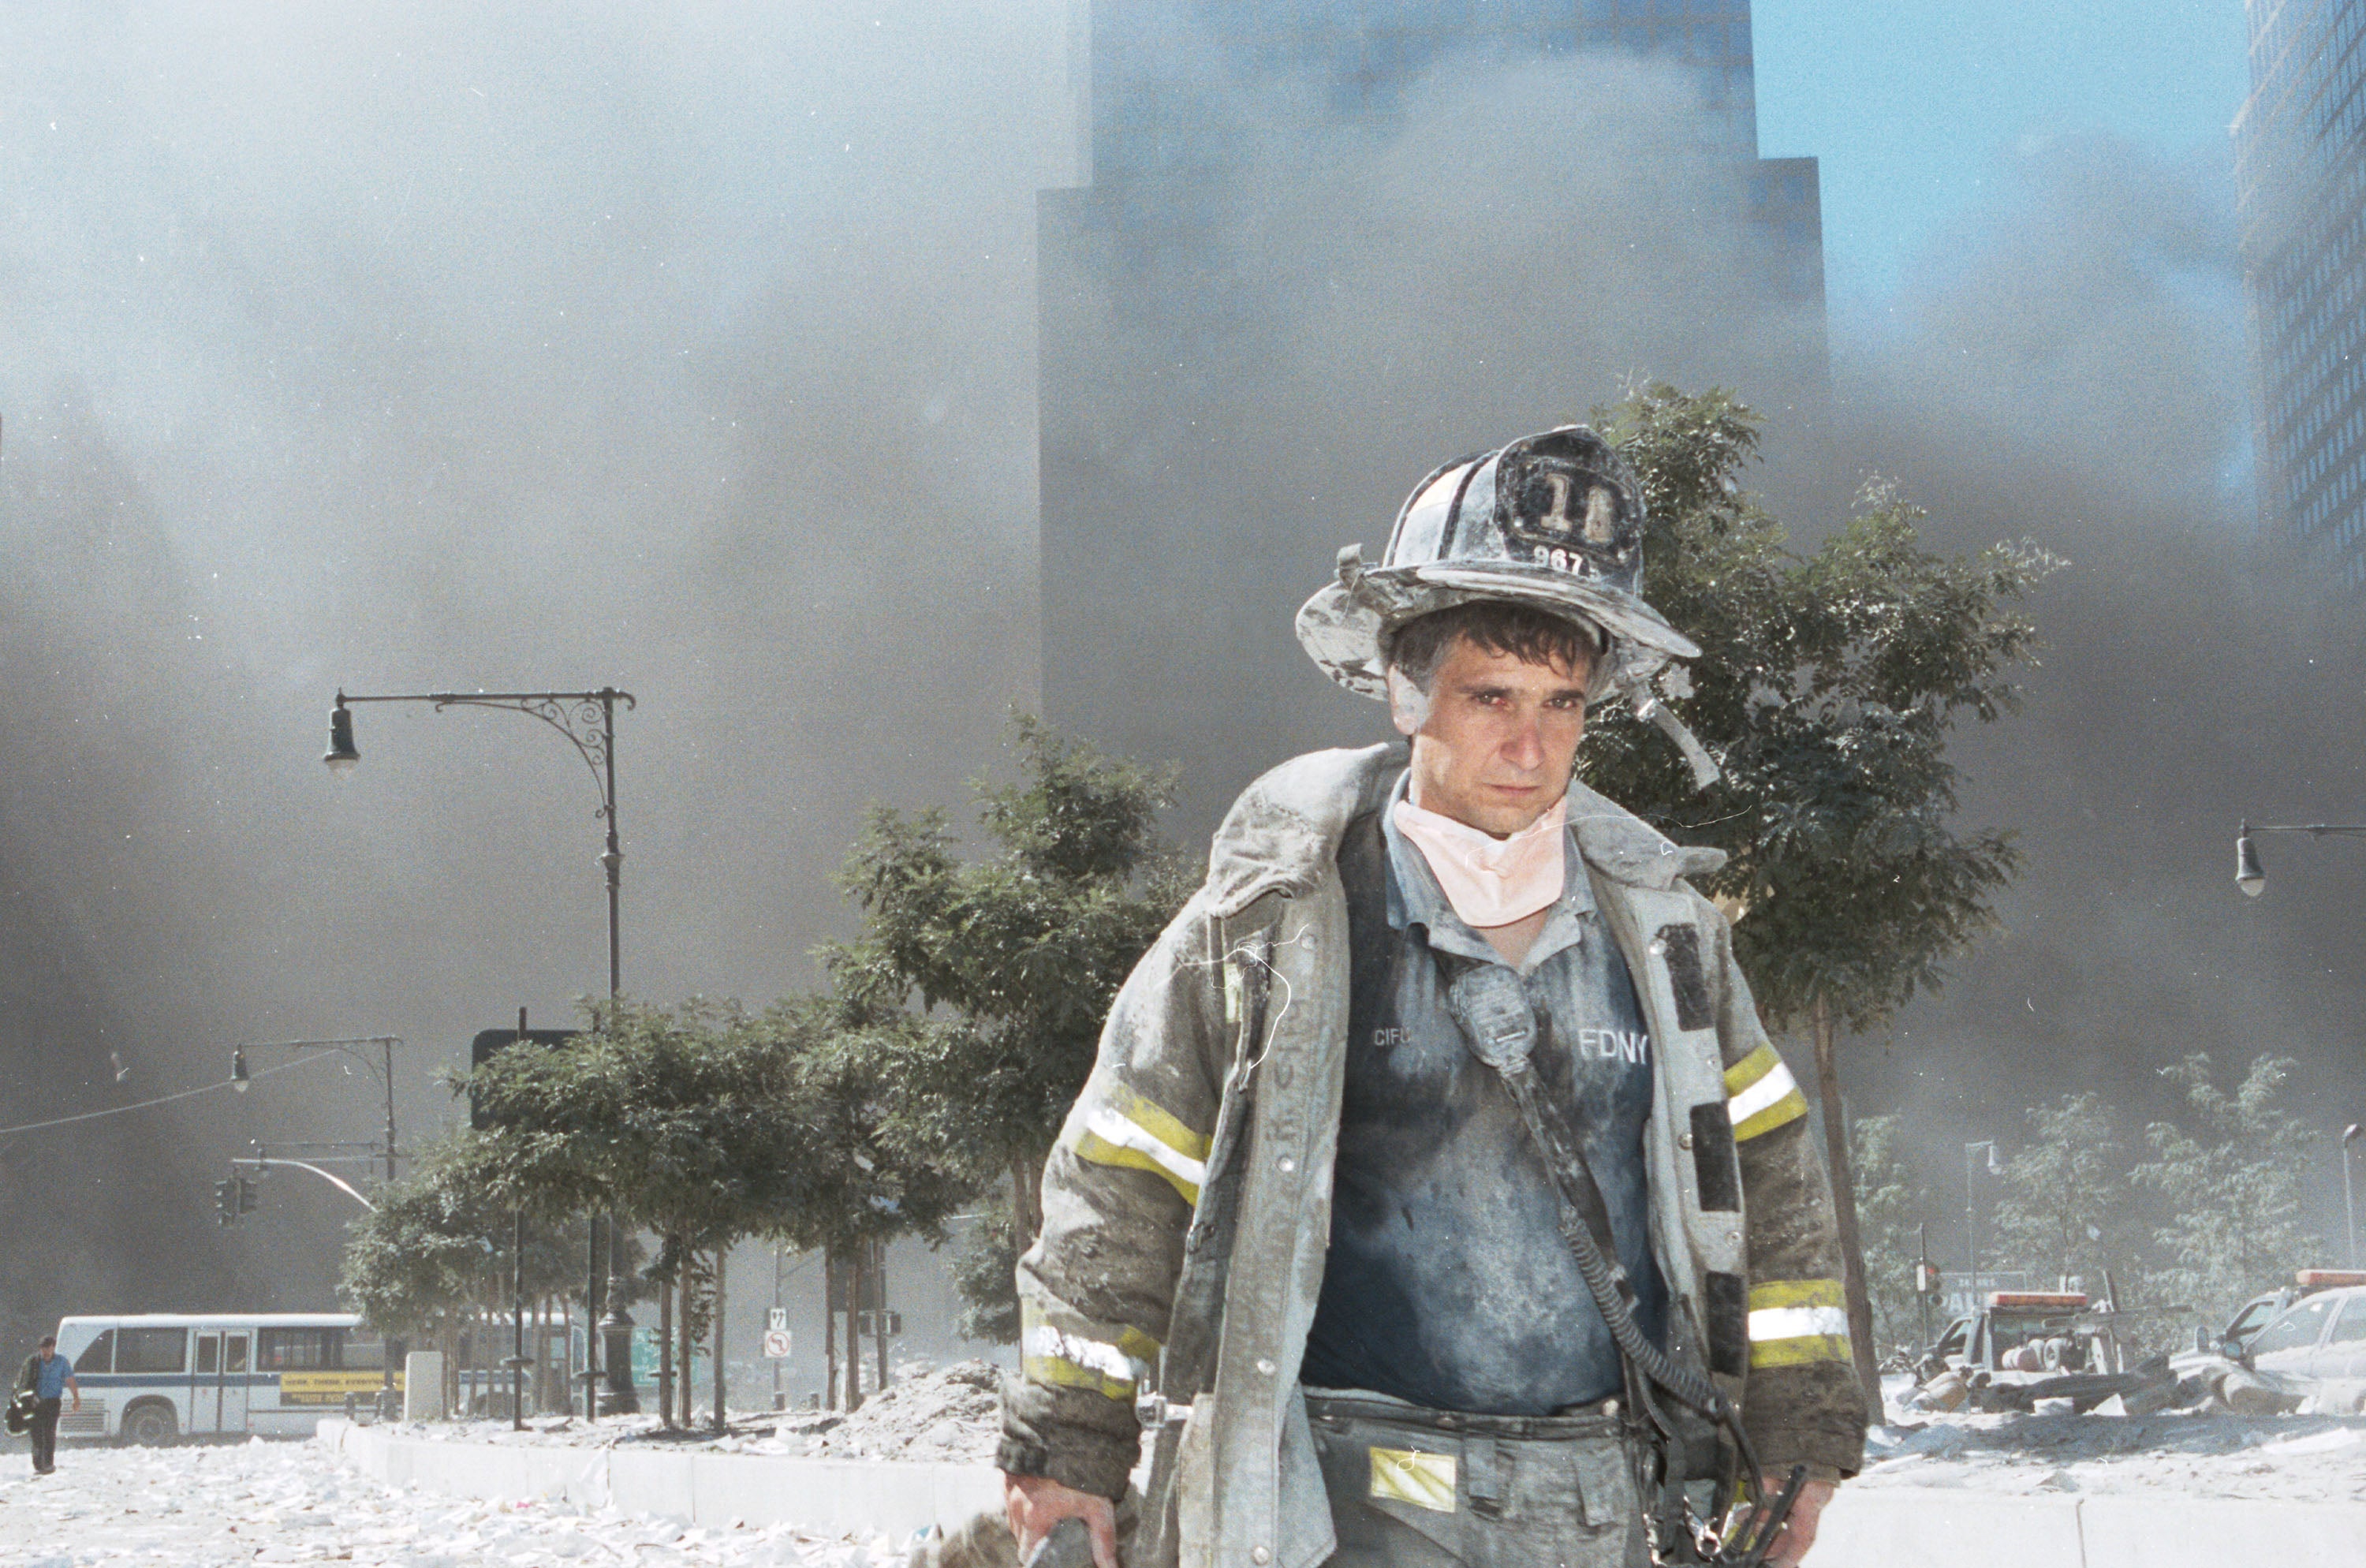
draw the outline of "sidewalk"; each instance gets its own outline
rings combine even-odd
[[[535,1497],[671,1517],[704,1528],[791,1522],[818,1530],[886,1533],[901,1540],[934,1524],[952,1526],[1000,1502],[998,1472],[981,1464],[794,1459],[785,1456],[439,1441],[324,1419],[315,1441],[344,1464],[388,1486],[496,1500]],[[1827,1515],[1808,1568],[2356,1568],[2366,1560],[2366,1504],[2143,1495],[2015,1495],[1965,1488],[1844,1487]]]

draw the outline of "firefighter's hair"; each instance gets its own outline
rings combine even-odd
[[[1482,652],[1510,655],[1530,664],[1569,664],[1589,678],[1602,655],[1601,635],[1588,624],[1524,603],[1498,599],[1467,602],[1413,620],[1396,631],[1387,649],[1387,663],[1403,675],[1426,696],[1438,669],[1457,637],[1466,638]]]

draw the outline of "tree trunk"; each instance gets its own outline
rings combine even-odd
[[[876,1339],[877,1389],[884,1393],[889,1383],[887,1300],[886,1277],[884,1267],[884,1247],[882,1243],[874,1252],[878,1279],[878,1306],[874,1315],[874,1328]]]
[[[844,1410],[851,1414],[861,1407],[862,1397],[860,1386],[862,1356],[859,1330],[860,1304],[863,1296],[863,1244],[858,1244],[852,1250],[848,1266],[846,1336],[847,1348]]]
[[[682,1252],[683,1262],[678,1283],[680,1297],[677,1325],[679,1422],[687,1430],[693,1423],[693,1312],[694,1291],[694,1270],[691,1250],[686,1246]]]
[[[662,1424],[669,1430],[675,1427],[674,1395],[676,1350],[673,1333],[674,1294],[670,1282],[660,1281],[658,1290],[659,1318],[659,1331],[658,1404]]]
[[[836,1311],[830,1295],[838,1278],[838,1266],[835,1249],[826,1243],[823,1251],[824,1267],[823,1277],[826,1372],[823,1401],[825,1408],[836,1409],[839,1396],[839,1345]]]
[[[1041,1200],[1042,1161],[1020,1156],[1012,1161],[1012,1212],[1020,1249],[1023,1253],[1039,1236],[1042,1221]]]
[[[1886,1418],[1882,1401],[1847,1136],[1837,1070],[1833,1024],[1829,1001],[1820,994],[1814,1000],[1812,1017],[1816,1066],[1829,1169],[1842,1260],[1845,1297],[1855,1369],[1865,1398],[1868,1419],[1877,1424]]]
[[[725,1347],[725,1271],[727,1244],[716,1247],[714,1254],[714,1302],[710,1318],[713,1362],[714,1427],[718,1435],[727,1432],[727,1418]]]

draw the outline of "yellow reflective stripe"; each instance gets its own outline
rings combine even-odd
[[[1765,1309],[1793,1307],[1834,1307],[1845,1310],[1846,1301],[1843,1283],[1837,1280],[1821,1279],[1798,1280],[1769,1280],[1753,1284],[1749,1290],[1748,1305],[1752,1312]]]
[[[1458,1459],[1453,1455],[1374,1447],[1369,1450],[1369,1495],[1450,1515],[1457,1511]]]
[[[1756,1369],[1853,1361],[1844,1286],[1837,1280],[1765,1280],[1753,1285],[1749,1292],[1748,1334],[1751,1344],[1750,1366]]]
[[[1760,1046],[1724,1073],[1729,1097],[1729,1112],[1737,1144],[1754,1138],[1807,1114],[1807,1104],[1790,1072],[1770,1043]]]
[[[1770,1071],[1782,1065],[1781,1058],[1770,1043],[1762,1044],[1739,1062],[1725,1070],[1724,1077],[1729,1097],[1737,1095],[1764,1077]]]
[[[1749,1364],[1753,1371],[1828,1362],[1849,1363],[1853,1361],[1851,1340],[1844,1335],[1821,1335],[1752,1342]]]
[[[1074,1146],[1077,1157],[1090,1164],[1147,1170],[1167,1180],[1188,1202],[1195,1204],[1203,1180],[1210,1141],[1148,1099],[1119,1088],[1087,1110]]]
[[[1022,1370],[1030,1380],[1053,1386],[1085,1389],[1119,1401],[1132,1401],[1139,1380],[1147,1374],[1161,1348],[1158,1340],[1130,1326],[1116,1330],[1113,1338],[1098,1337],[1110,1330],[1076,1331],[1044,1321],[1042,1314],[1030,1304],[1023,1313]]]

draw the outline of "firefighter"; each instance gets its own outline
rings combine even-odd
[[[1412,491],[1376,568],[1355,547],[1297,617],[1301,643],[1333,680],[1385,703],[1404,743],[1299,756],[1253,784],[1215,836],[1206,881],[1132,973],[1106,1023],[1096,1066],[1044,1168],[1042,1234],[1020,1263],[1023,1371],[1004,1390],[1007,1535],[990,1556],[1029,1552],[1065,1518],[1083,1520],[1100,1567],[1162,1568],[1553,1563],[1598,1568],[1693,1560],[1693,1531],[1760,1475],[1768,1494],[1798,1465],[1807,1478],[1767,1562],[1797,1562],[1835,1484],[1860,1466],[1866,1403],[1852,1370],[1833,1210],[1798,1087],[1761,1026],[1719,912],[1684,880],[1719,867],[1719,852],[1683,848],[1572,777],[1588,702],[1620,695],[1673,736],[1703,775],[1715,764],[1652,697],[1650,682],[1699,651],[1639,598],[1644,508],[1632,470],[1591,430],[1571,425],[1443,467]],[[1146,1490],[1130,1492],[1146,1427],[1154,1436]]]

